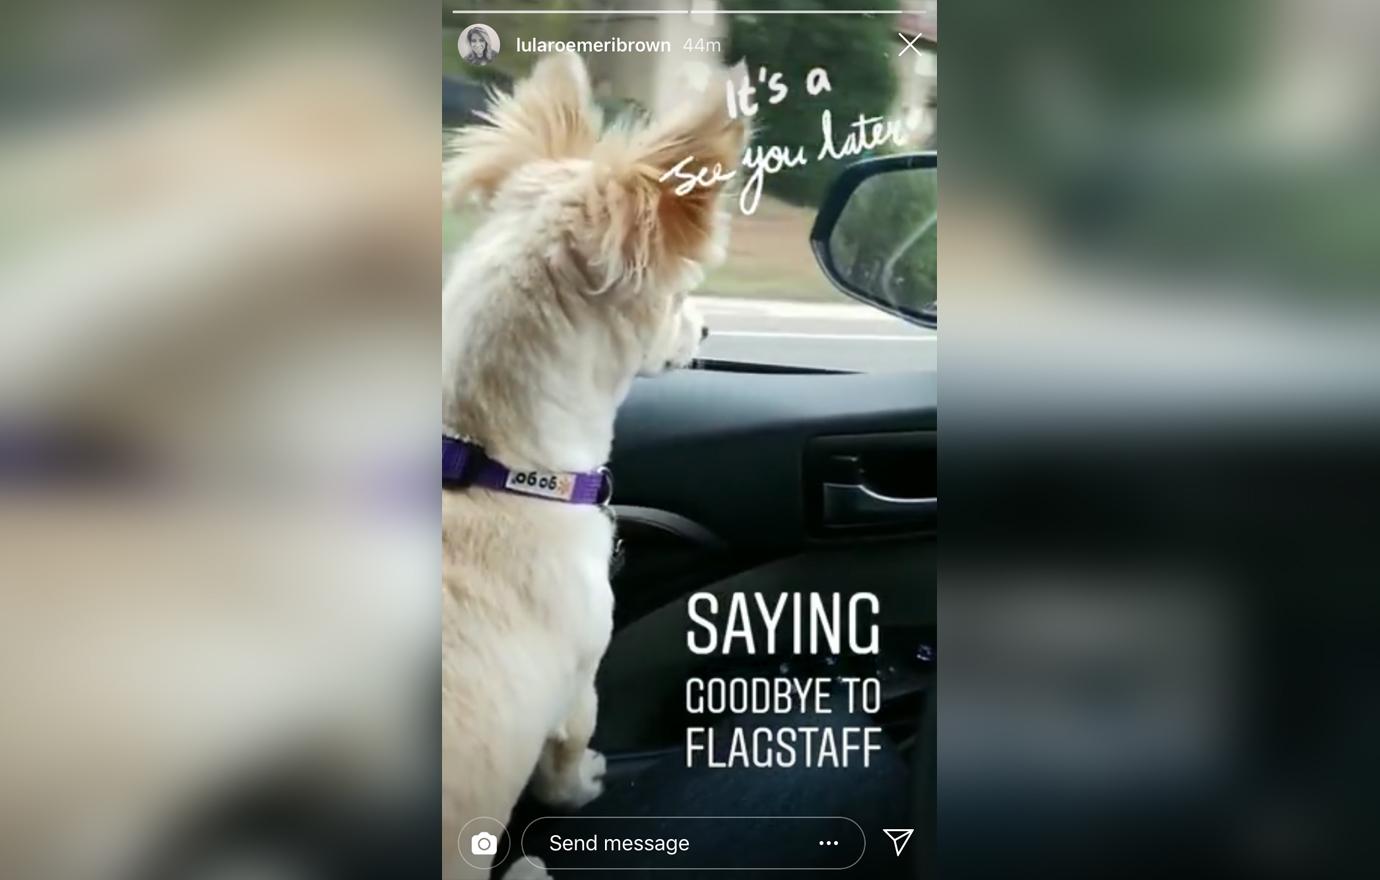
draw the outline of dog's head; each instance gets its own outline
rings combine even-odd
[[[488,125],[474,125],[457,135],[446,177],[448,199],[477,201],[487,212],[485,225],[504,248],[518,241],[546,277],[535,277],[523,295],[553,298],[563,315],[603,322],[625,357],[643,375],[690,362],[703,334],[703,324],[686,295],[703,277],[703,269],[722,260],[727,232],[726,187],[738,167],[747,136],[745,122],[730,118],[722,90],[713,83],[674,115],[649,123],[621,120],[605,130],[583,65],[574,54],[545,58],[511,95],[496,95],[484,118]],[[685,177],[696,173],[700,182],[688,188]]]

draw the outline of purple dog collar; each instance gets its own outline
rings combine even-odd
[[[533,470],[519,471],[512,470],[489,457],[478,444],[444,435],[442,439],[442,486],[457,488],[473,486],[575,504],[606,505],[612,497],[612,480],[606,468],[591,472],[550,472]]]

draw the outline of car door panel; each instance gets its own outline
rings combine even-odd
[[[887,522],[835,529],[822,522],[826,485],[877,479],[877,467],[867,474],[840,474],[838,460],[858,458],[908,473],[903,491],[933,494],[936,389],[934,373],[886,374],[751,373],[696,369],[638,381],[620,411],[612,460],[620,535],[626,543],[626,563],[615,578],[615,635],[600,670],[601,715],[596,743],[621,761],[609,768],[614,776],[640,766],[637,758],[673,746],[676,730],[683,730],[684,681],[697,669],[744,669],[765,663],[779,675],[783,662],[800,675],[814,674],[823,657],[697,657],[686,650],[686,597],[694,592],[874,593],[881,600],[884,656],[863,658],[859,675],[874,675],[885,664],[915,685],[916,664],[885,659],[914,660],[917,642],[934,626],[934,517],[898,528]]]
[[[669,511],[704,527],[733,548],[761,555],[789,552],[821,537],[810,515],[823,487],[808,483],[807,452],[812,441],[824,437],[933,434],[936,420],[936,376],[932,373],[848,374],[758,374],[704,370],[689,370],[637,381],[618,418],[612,461],[616,503]],[[915,467],[933,469],[933,443],[917,445]]]

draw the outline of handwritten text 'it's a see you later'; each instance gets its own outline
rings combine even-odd
[[[841,159],[856,156],[887,144],[903,146],[920,127],[919,113],[912,113],[907,120],[888,120],[881,116],[860,115],[841,132],[836,135],[831,111],[825,108],[821,114],[822,142],[814,160]],[[808,164],[810,159],[804,146],[752,145],[745,152],[741,166],[750,173],[738,199],[743,214],[753,214],[759,205],[766,175]],[[739,171],[724,171],[720,164],[691,170],[695,157],[688,156],[660,177],[663,182],[673,178],[679,182],[673,191],[678,195],[686,195],[698,186],[708,187],[734,178]],[[754,116],[758,112],[757,87],[747,81],[737,84],[725,82],[726,99],[731,118]],[[782,81],[782,75],[760,66],[757,79],[770,93],[766,103],[777,104],[786,98],[789,89]],[[815,67],[806,76],[806,90],[812,97],[830,91],[832,87],[825,68]]]

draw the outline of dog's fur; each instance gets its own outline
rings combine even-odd
[[[684,112],[654,125],[619,122],[604,132],[581,61],[569,55],[545,58],[511,96],[496,97],[485,124],[462,131],[447,169],[448,198],[478,200],[485,216],[458,258],[443,294],[443,430],[473,439],[509,468],[591,472],[607,462],[616,410],[634,378],[690,362],[703,326],[685,299],[706,266],[722,259],[727,214],[722,183],[678,195],[660,177],[689,155],[692,168],[736,170],[747,136],[743,122],[729,119],[721,91],[712,86]],[[599,796],[605,760],[587,747],[597,718],[594,675],[611,633],[613,600],[607,576],[614,529],[601,509],[476,489],[443,492],[443,855],[447,876],[488,876],[457,857],[457,837],[467,820],[484,815],[506,822],[530,776],[533,794],[554,806],[575,808]],[[546,876],[541,866],[520,859],[507,876]]]

